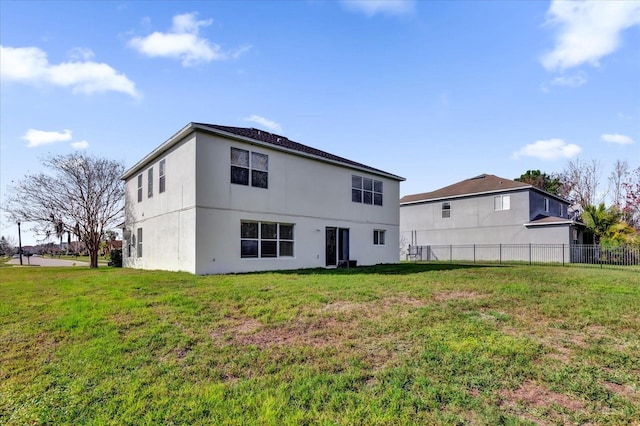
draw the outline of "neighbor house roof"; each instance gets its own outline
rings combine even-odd
[[[325,162],[337,164],[384,176],[399,181],[406,180],[399,176],[317,149],[291,140],[286,137],[268,132],[259,129],[227,126],[194,122],[190,123],[123,174],[122,179],[127,179],[136,173],[147,164],[165,153],[175,144],[192,132],[201,131],[260,145]]]
[[[574,225],[585,225],[580,222],[571,219],[563,218],[555,216],[549,216],[547,217],[540,215],[530,222],[523,224],[528,227],[533,226],[563,225],[569,224]]]
[[[549,194],[529,184],[508,179],[488,174],[481,174],[481,175],[429,192],[410,195],[405,196],[400,199],[400,204],[409,204],[430,201],[452,198],[457,198],[469,196],[525,189],[530,189],[547,194],[550,196],[566,202],[567,201],[552,194]]]

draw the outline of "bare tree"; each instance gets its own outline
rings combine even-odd
[[[98,267],[98,252],[106,230],[115,227],[122,219],[124,195],[124,185],[120,179],[125,167],[119,162],[90,156],[82,153],[74,153],[69,155],[49,157],[41,162],[51,173],[40,173],[27,176],[9,189],[10,194],[7,199],[6,211],[16,220],[35,223],[33,230],[37,235],[49,236],[54,234],[59,237],[66,232],[76,232],[90,254],[90,268]]]
[[[574,161],[570,161],[565,169],[561,174],[561,180],[563,184],[561,195],[570,200],[580,205],[583,209],[587,206],[593,206],[598,204],[604,200],[606,193],[600,192],[600,186],[601,168],[600,163],[596,160],[592,160],[590,163],[582,162],[578,159]]]
[[[623,213],[623,217],[626,222],[640,231],[640,166],[638,168],[629,173],[628,180],[622,185],[623,187],[625,199],[624,200],[624,205],[622,209]]]
[[[624,207],[625,201],[625,183],[627,183],[630,174],[628,162],[626,161],[617,160],[614,164],[612,173],[609,178],[610,191],[612,191],[613,205],[617,207],[621,212]]]

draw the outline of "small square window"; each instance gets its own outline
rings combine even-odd
[[[373,244],[376,245],[385,245],[385,235],[386,231],[384,230],[374,230],[373,239]]]

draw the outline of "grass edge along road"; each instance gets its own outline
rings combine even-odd
[[[640,276],[637,272],[559,267],[403,264],[327,271],[319,270],[199,277],[190,274],[105,268],[3,268],[0,274],[0,424],[488,424],[640,424]]]

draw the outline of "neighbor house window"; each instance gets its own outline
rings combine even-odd
[[[151,198],[153,195],[153,168],[149,168],[148,171],[148,198]]]
[[[136,240],[137,246],[137,257],[142,257],[142,256],[143,250],[142,252],[143,245],[142,247],[143,241],[143,229],[141,228],[137,228],[137,242]]]
[[[231,147],[231,183],[239,184],[261,188],[268,188],[268,155]]]
[[[442,205],[442,218],[450,218],[451,212],[451,207],[449,202],[443,202]]]
[[[500,195],[494,197],[494,210],[497,211],[506,210],[510,210],[510,195]]]
[[[159,166],[159,193],[164,193],[165,191],[165,182],[166,160],[164,159],[160,161]]]
[[[257,222],[241,221],[241,258],[266,258],[293,257],[294,253],[294,224],[289,224],[266,222]]]
[[[549,212],[549,200],[548,198],[544,198],[544,210],[545,212]]]
[[[376,245],[385,245],[385,230],[374,230],[373,237],[373,244]]]
[[[560,203],[559,206],[559,215],[560,217],[564,217],[564,205]]]
[[[354,202],[372,205],[376,205],[383,206],[383,182],[355,175],[352,175],[352,201]]]
[[[143,175],[141,174],[139,174],[137,178],[137,194],[138,202],[141,202],[143,198],[143,187],[142,189],[143,181]]]

